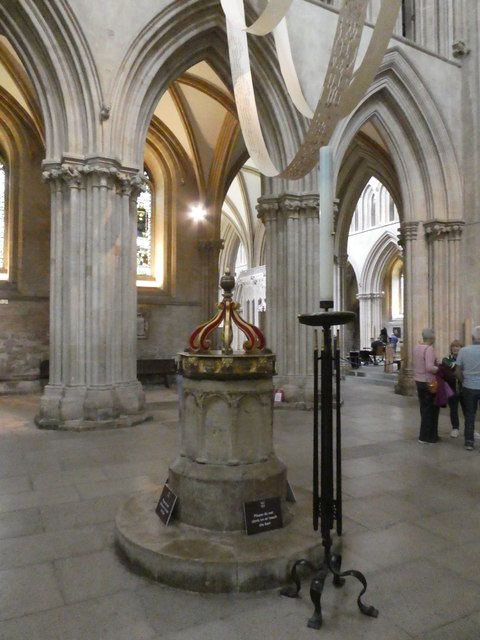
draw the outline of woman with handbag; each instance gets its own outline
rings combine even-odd
[[[439,407],[434,404],[436,375],[438,371],[437,360],[434,347],[435,339],[435,332],[431,329],[427,328],[422,331],[422,342],[416,345],[413,352],[413,370],[419,402],[421,420],[419,437],[418,442],[422,444],[432,444],[437,443],[440,439],[438,435],[438,427]]]

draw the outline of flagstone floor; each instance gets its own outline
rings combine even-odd
[[[33,422],[39,396],[0,397],[0,640],[245,640],[257,637],[279,640],[323,638],[327,640],[477,640],[480,636],[480,454],[464,451],[462,437],[450,440],[447,410],[441,410],[440,429],[443,441],[430,447],[417,443],[419,418],[417,399],[396,396],[390,388],[359,377],[347,377],[342,387],[343,499],[344,524],[341,540],[334,535],[335,546],[343,555],[343,568],[363,571],[369,585],[363,600],[379,609],[379,618],[363,617],[356,605],[361,583],[349,577],[341,590],[327,582],[322,598],[324,621],[320,631],[308,628],[306,623],[313,610],[306,576],[298,599],[281,597],[278,589],[246,594],[201,594],[169,588],[135,574],[119,560],[114,549],[114,514],[133,493],[162,488],[177,451],[178,413],[176,392],[159,387],[146,390],[153,419],[137,427],[106,431],[74,433],[37,430]],[[275,445],[278,456],[287,464],[291,488],[311,490],[312,411],[274,410]]]

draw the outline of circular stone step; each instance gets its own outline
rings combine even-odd
[[[162,488],[157,491],[137,495],[128,500],[118,511],[116,517],[116,542],[121,552],[133,566],[157,581],[173,587],[200,592],[243,592],[269,589],[287,584],[290,580],[290,570],[295,560],[306,559],[318,566],[323,558],[320,532],[313,531],[311,510],[312,502],[311,494],[305,491],[296,491],[296,503],[288,503],[294,513],[289,522],[284,528],[249,536],[243,531],[220,532],[197,528],[171,520],[168,526],[164,525],[155,512]]]

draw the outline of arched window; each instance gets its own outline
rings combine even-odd
[[[137,279],[147,278],[149,279],[153,277],[153,243],[152,239],[153,211],[153,189],[151,177],[145,169],[144,175],[146,189],[137,197]]]
[[[393,198],[390,197],[389,204],[389,221],[394,221],[395,219],[395,215],[396,211],[395,210],[395,206]]]
[[[404,267],[402,259],[397,259],[394,264],[391,271],[391,318],[394,319],[403,317],[404,313],[404,305],[403,301],[404,297],[404,275],[403,271]]]
[[[235,273],[238,275],[247,268],[247,258],[244,245],[241,241],[238,248],[237,255],[235,265]]]
[[[4,280],[8,278],[8,245],[7,240],[8,236],[7,201],[7,172],[5,164],[0,157],[0,280]]]
[[[358,202],[354,212],[354,231],[358,231],[359,229],[359,219]]]

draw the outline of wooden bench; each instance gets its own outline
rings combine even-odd
[[[137,377],[140,382],[154,384],[162,381],[167,388],[170,386],[168,377],[177,374],[175,359],[171,358],[166,358],[164,359],[143,359],[137,360]]]
[[[169,377],[177,374],[175,359],[171,358],[165,358],[163,359],[143,359],[137,360],[137,377],[140,382],[154,384],[160,381],[169,389]],[[48,381],[49,377],[49,360],[40,361],[39,379]]]

